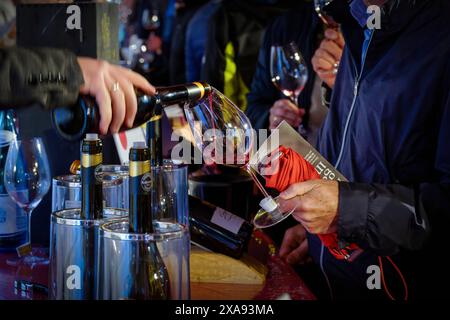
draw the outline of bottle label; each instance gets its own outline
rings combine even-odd
[[[27,226],[27,218],[25,212],[17,206],[17,204],[6,194],[0,194],[0,236],[5,236],[17,233],[26,230]]]
[[[145,161],[130,161],[129,166],[129,175],[132,177],[136,177],[141,176],[151,171],[150,162],[149,160]]]
[[[141,179],[141,185],[142,189],[146,192],[150,192],[152,189],[152,185],[153,185],[152,181],[152,177],[150,173],[147,173],[143,175]]]
[[[238,234],[241,227],[245,220],[221,208],[217,207],[211,219],[211,222],[235,234]]]
[[[94,154],[92,154],[82,153],[81,162],[83,167],[85,168],[96,167],[101,164],[103,160],[103,156],[102,153]]]

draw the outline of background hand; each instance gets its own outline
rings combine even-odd
[[[287,263],[292,265],[297,264],[301,264],[306,262],[308,255],[308,244],[306,236],[306,231],[304,227],[300,224],[286,230],[282,243],[280,250],[280,255]]]
[[[284,119],[288,123],[293,127],[296,128],[302,123],[302,119],[305,113],[305,110],[297,106],[288,99],[281,99],[276,101],[270,110],[269,123],[269,129],[275,129]]]
[[[135,93],[135,88],[141,89],[144,93],[152,95],[155,94],[155,88],[142,76],[128,69],[118,66],[107,63],[109,62],[83,57],[79,57],[78,62],[83,73],[84,83],[80,89],[80,93],[93,96],[96,100],[99,107],[100,117],[100,133],[104,135],[108,133],[115,133],[119,131],[123,123],[128,127],[132,127],[137,108],[137,99]]]

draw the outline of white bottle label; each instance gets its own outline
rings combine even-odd
[[[27,226],[27,218],[25,212],[17,206],[15,202],[10,198],[8,194],[0,194],[0,236],[5,236],[17,233],[26,230]]]
[[[245,220],[221,208],[217,207],[211,219],[211,222],[237,235],[242,225],[245,221]]]

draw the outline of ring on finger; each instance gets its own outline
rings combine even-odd
[[[113,92],[117,92],[121,89],[120,88],[119,82],[115,82],[112,86],[112,87],[111,91]]]
[[[335,76],[338,72],[340,62],[338,61],[334,63],[333,67],[333,71],[332,71]]]

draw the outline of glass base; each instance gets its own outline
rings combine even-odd
[[[294,207],[291,211],[283,212],[279,211],[279,197],[274,198],[277,205],[276,209],[270,212],[263,209],[260,209],[255,216],[253,220],[253,225],[257,228],[261,229],[271,227],[279,223],[291,215],[295,209]]]
[[[17,257],[11,258],[6,261],[7,265],[15,267],[25,265],[29,266],[40,265],[45,265],[49,263],[48,255],[47,250],[40,248],[36,248],[38,249],[33,248],[30,254],[27,255],[22,257]]]

